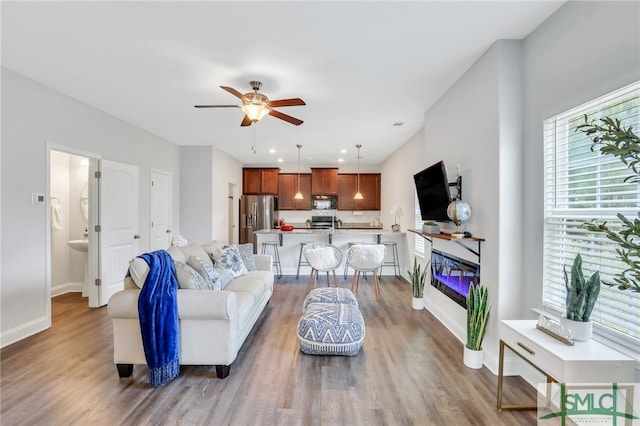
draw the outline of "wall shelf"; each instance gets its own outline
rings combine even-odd
[[[478,263],[481,263],[481,243],[485,241],[485,238],[475,237],[469,237],[461,238],[453,237],[449,234],[441,233],[437,234],[425,233],[421,231],[414,229],[408,229],[408,231],[415,233],[422,237],[430,242],[433,249],[433,239],[438,239],[443,240],[450,241],[457,244],[475,255],[478,259]],[[477,250],[475,250],[463,242],[477,242]]]

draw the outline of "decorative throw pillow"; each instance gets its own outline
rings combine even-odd
[[[224,266],[231,274],[233,278],[244,275],[248,273],[247,269],[243,262],[239,252],[237,248],[231,246],[227,246],[221,250],[217,250],[213,253],[215,262]]]
[[[233,277],[231,273],[223,264],[216,262],[214,266],[214,267],[220,278],[221,284],[221,289],[224,289],[233,279]]]
[[[206,289],[215,290],[221,290],[221,282],[219,277],[213,266],[199,257],[195,256],[190,256],[188,260],[187,264],[193,268],[203,277],[206,284]]]
[[[243,262],[248,271],[253,271],[257,270],[257,269],[253,255],[254,254],[253,243],[247,243],[243,244],[235,244],[231,246],[237,248]]]
[[[188,265],[182,262],[178,261],[174,261],[175,269],[178,282],[180,289],[191,289],[202,290],[207,289],[207,285],[204,279],[195,269]]]

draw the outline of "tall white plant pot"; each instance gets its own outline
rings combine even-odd
[[[483,350],[473,350],[466,347],[466,344],[464,347],[463,359],[464,365],[470,368],[477,369],[482,368],[483,362]]]
[[[588,341],[592,336],[592,332],[593,324],[591,320],[587,321],[588,322],[576,321],[565,318],[561,318],[561,325],[571,331],[572,338],[577,341]]]
[[[420,310],[424,309],[424,300],[421,296],[420,298],[412,297],[412,308],[416,310]]]

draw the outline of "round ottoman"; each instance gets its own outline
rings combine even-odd
[[[355,296],[352,291],[346,288],[339,288],[328,287],[324,288],[316,288],[310,291],[303,302],[302,312],[305,312],[308,306],[314,303],[335,303],[333,304],[344,303],[354,305],[358,308],[358,303]]]
[[[298,323],[297,335],[301,350],[306,354],[319,355],[332,355],[355,356],[361,349],[365,335],[365,327],[362,315],[358,307],[352,304],[340,303],[313,303],[308,305]]]

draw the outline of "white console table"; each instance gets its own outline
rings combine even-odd
[[[635,360],[619,352],[596,341],[576,342],[572,347],[563,343],[536,328],[537,320],[502,320],[499,331],[500,341],[499,364],[497,400],[497,410],[521,410],[536,409],[536,405],[502,405],[504,350],[505,346],[516,354],[537,370],[546,376],[548,383],[630,383],[634,382]]]

